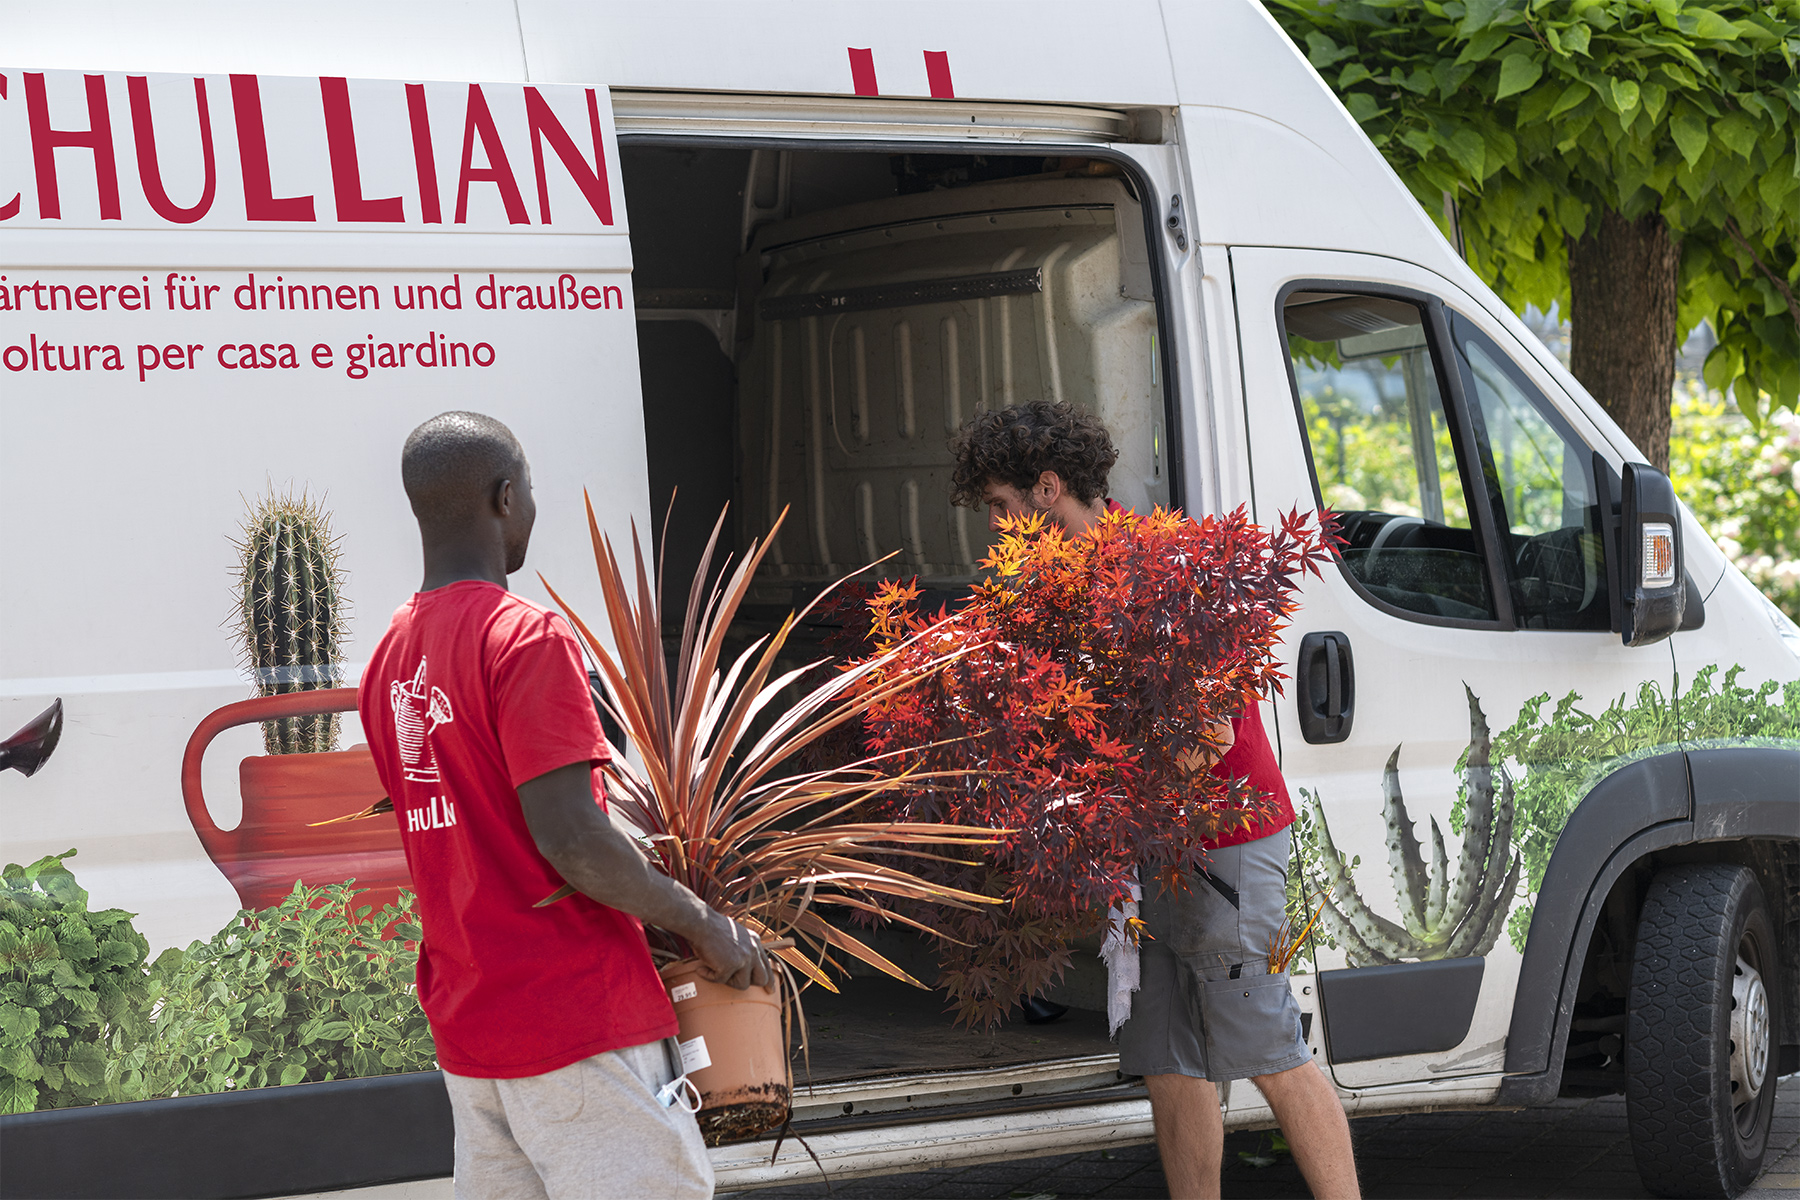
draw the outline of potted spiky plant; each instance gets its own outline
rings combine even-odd
[[[727,634],[780,523],[714,580],[711,567],[724,515],[715,526],[688,594],[673,671],[664,655],[664,605],[633,528],[634,579],[627,578],[588,503],[588,517],[611,637],[604,640],[544,581],[590,651],[604,683],[603,703],[623,730],[636,761],[618,746],[606,771],[610,803],[638,830],[648,860],[715,908],[762,935],[776,962],[780,993],[739,992],[703,979],[691,948],[667,931],[648,930],[688,1046],[700,1038],[708,1063],[689,1070],[701,1097],[700,1124],[709,1142],[760,1134],[785,1121],[791,1092],[788,1021],[805,1031],[797,994],[809,983],[833,990],[845,955],[918,987],[920,982],[824,914],[833,911],[938,931],[892,910],[891,901],[973,908],[994,900],[926,880],[895,864],[910,860],[977,856],[997,832],[947,823],[864,819],[861,811],[887,791],[923,781],[903,751],[813,771],[800,766],[804,750],[945,666],[949,658],[921,655],[908,675],[869,688],[865,681],[890,661],[881,658],[845,671],[777,667],[791,634],[812,609],[810,605],[731,657]]]
[[[355,689],[343,687],[343,639],[346,628],[345,580],[328,512],[309,496],[267,495],[252,506],[244,524],[236,586],[235,622],[242,657],[258,696],[209,713],[192,734],[181,773],[186,811],[207,853],[234,886],[245,909],[260,909],[277,904],[301,879],[313,887],[353,878],[370,891],[364,898],[378,909],[393,902],[409,879],[397,828],[391,820],[325,827],[325,819],[378,801],[384,796],[367,747],[338,750],[340,713],[356,709]],[[243,758],[239,770],[243,816],[234,830],[221,830],[210,816],[201,787],[201,761],[208,743],[225,728],[260,722],[267,754]]]

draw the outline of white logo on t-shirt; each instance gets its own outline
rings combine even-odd
[[[426,686],[426,660],[422,656],[416,672],[410,683],[395,679],[390,685],[390,699],[404,776],[408,781],[434,783],[441,779],[430,737],[439,726],[454,721],[451,703],[441,688]]]

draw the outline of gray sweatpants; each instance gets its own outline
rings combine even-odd
[[[542,1075],[515,1079],[472,1078],[443,1073],[453,1109],[455,1130],[454,1189],[456,1200],[592,1200],[600,1197],[636,1200],[709,1200],[714,1191],[714,1173],[695,1118],[679,1106],[663,1107],[656,1093],[677,1075],[668,1040],[603,1053]]]

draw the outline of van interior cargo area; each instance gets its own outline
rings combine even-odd
[[[680,493],[669,531],[667,583],[686,583],[722,505],[734,505],[725,549],[765,536],[784,509],[789,513],[760,577],[757,599],[779,607],[892,552],[881,573],[938,588],[966,588],[987,545],[984,515],[950,505],[951,435],[975,412],[1038,399],[1064,401],[1099,413],[1121,454],[1110,479],[1113,498],[1142,512],[1171,500],[1166,411],[1152,274],[1136,186],[1114,163],[1087,159],[688,148],[630,144],[621,151],[630,219],[652,510],[659,532],[670,495]]]
[[[654,536],[666,538],[664,595],[685,596],[715,519],[730,504],[720,550],[736,554],[788,513],[732,634],[747,643],[830,583],[892,553],[867,579],[916,577],[934,603],[965,594],[990,543],[985,512],[951,507],[951,436],[975,412],[1038,399],[1061,400],[1100,414],[1121,453],[1110,482],[1111,496],[1138,512],[1171,502],[1172,471],[1156,297],[1137,185],[1116,163],[1092,158],[757,149],[627,141],[621,152],[634,258],[634,285]],[[808,990],[812,1083],[1111,1055],[1104,1019],[1105,971],[1090,945],[1049,1000],[1074,1005],[1059,1021],[1033,1026],[1015,1017],[993,1034],[954,1028],[943,991],[922,991],[864,971],[843,982],[841,995]],[[935,977],[931,949],[915,944],[892,955],[929,984]],[[805,630],[789,647],[792,666],[819,659],[818,630]],[[794,1064],[802,1104],[807,1071]]]
[[[1014,1019],[990,1031],[953,1026],[942,991],[922,990],[882,975],[864,975],[837,982],[842,991],[836,996],[813,986],[802,995],[808,1026],[808,1053],[794,1055],[795,1088],[881,1076],[1013,1066],[1045,1059],[1114,1054],[1104,1013],[1075,1007],[1054,1022],[1037,1025]]]

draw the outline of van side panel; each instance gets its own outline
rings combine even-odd
[[[586,612],[599,607],[581,502],[584,486],[616,535],[649,521],[627,229],[606,89],[517,86],[349,81],[343,89],[356,142],[334,154],[325,106],[336,85],[318,78],[84,74],[0,68],[11,86],[0,108],[0,162],[36,160],[24,84],[29,76],[55,131],[83,130],[104,104],[112,135],[54,148],[55,211],[34,170],[7,173],[21,193],[19,216],[5,224],[0,311],[0,533],[10,560],[0,579],[0,725],[9,733],[61,697],[68,726],[53,761],[27,783],[8,775],[7,856],[26,863],[76,847],[71,865],[97,908],[123,907],[157,950],[218,932],[243,902],[216,866],[243,819],[239,765],[266,750],[256,723],[226,732],[205,757],[200,814],[190,821],[180,780],[182,747],[208,712],[255,694],[233,626],[246,510],[268,496],[307,497],[327,511],[346,577],[337,611],[349,628],[335,682],[352,686],[390,614],[418,586],[419,542],[398,476],[399,449],[411,428],[445,409],[481,410],[507,423],[527,447],[541,506],[530,562]],[[185,224],[160,216],[146,195],[145,178],[158,177],[170,204],[207,210]],[[460,161],[467,116],[485,112],[470,170]],[[199,89],[208,97],[211,169],[197,128]],[[342,220],[358,199],[399,220]],[[119,218],[107,217],[106,167],[118,182]],[[529,570],[514,579],[523,594],[549,601]],[[364,740],[353,718],[345,718],[340,750]],[[147,95],[154,133],[133,112],[137,94]],[[248,137],[250,112],[261,115],[260,150]]]
[[[450,6],[427,0],[386,0],[377,6],[349,0],[319,0],[302,10],[239,5],[229,0],[185,0],[181,3],[137,3],[132,0],[83,0],[78,4],[46,5],[10,0],[0,6],[0,26],[7,30],[7,58],[35,68],[188,72],[221,70],[284,75],[430,80],[526,80],[515,6],[507,0],[467,0]]]

